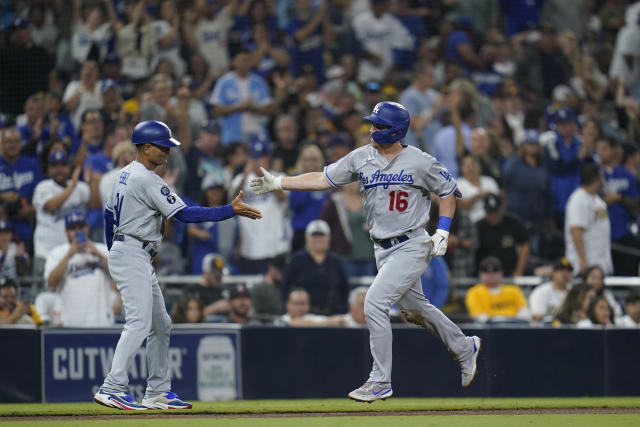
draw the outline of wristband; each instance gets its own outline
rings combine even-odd
[[[440,216],[439,219],[438,227],[436,228],[449,232],[452,220],[452,217]]]
[[[274,177],[273,181],[275,190],[282,190],[282,176],[276,176],[278,177]]]

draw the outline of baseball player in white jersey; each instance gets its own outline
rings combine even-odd
[[[153,170],[165,163],[171,147],[181,145],[178,141],[172,138],[169,128],[162,122],[150,120],[139,123],[133,130],[132,141],[137,147],[137,159],[123,168],[115,184],[105,210],[105,235],[109,253],[108,268],[122,298],[126,322],[114,354],[111,369],[102,386],[93,397],[96,402],[109,407],[127,410],[162,409],[190,409],[192,404],[182,401],[171,389],[168,355],[171,320],[166,311],[164,300],[155,275],[152,259],[161,240],[163,229],[163,218],[174,218],[183,222],[222,221],[236,214],[256,219],[261,217],[260,211],[242,202],[242,191],[231,204],[216,208],[187,206]],[[128,392],[128,367],[145,338],[149,374],[144,398],[140,406]]]
[[[348,394],[356,401],[370,402],[392,396],[391,378],[392,356],[392,335],[389,312],[394,303],[400,308],[406,319],[427,329],[441,339],[460,364],[462,372],[462,387],[469,386],[477,373],[476,362],[481,344],[479,337],[468,337],[440,311],[425,298],[422,291],[420,277],[432,256],[442,256],[446,251],[450,224],[455,210],[456,181],[435,158],[411,146],[401,145],[400,140],[406,135],[410,120],[409,114],[403,106],[394,102],[381,102],[374,107],[373,113],[363,118],[371,122],[371,144],[358,148],[320,172],[314,172],[292,177],[275,177],[263,170],[264,177],[253,179],[250,187],[258,194],[279,189],[313,191],[337,187],[357,180],[365,201],[364,207],[371,238],[374,242],[378,274],[368,290],[365,301],[365,315],[370,334],[370,345],[374,365],[365,384]],[[431,237],[426,233],[425,226],[429,218],[430,196],[432,192],[440,196],[440,217],[437,231]]]

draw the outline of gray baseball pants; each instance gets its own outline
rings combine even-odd
[[[389,313],[393,305],[397,304],[398,308],[412,313],[412,317],[419,319],[419,323],[441,340],[457,360],[473,351],[473,344],[451,320],[429,302],[423,294],[420,277],[428,265],[432,244],[425,244],[426,232],[414,232],[409,240],[387,249],[375,244],[375,256],[379,272],[366,294],[364,311],[370,335],[370,346],[373,359],[373,366],[368,381],[387,383],[391,383],[392,359],[392,332]]]
[[[109,253],[109,267],[110,273],[121,295],[126,321],[115,351],[110,372],[104,381],[103,390],[110,392],[128,391],[128,369],[136,353],[146,337],[147,341],[146,345],[148,374],[146,396],[158,395],[172,390],[168,362],[168,355],[171,326],[171,320],[166,310],[163,296],[157,280],[150,255],[142,248],[141,241],[126,237],[124,241],[115,241]]]

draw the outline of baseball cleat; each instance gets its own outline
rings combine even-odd
[[[147,408],[138,404],[129,393],[124,392],[112,393],[104,391],[100,388],[94,396],[94,401],[97,403],[107,407],[123,410],[146,410]]]
[[[393,391],[391,387],[390,383],[385,383],[367,382],[359,388],[349,393],[348,397],[353,400],[361,402],[371,403],[376,400],[385,400],[393,395]]]
[[[178,396],[178,395],[172,392],[168,392],[157,396],[149,397],[145,397],[142,401],[143,406],[149,409],[190,409],[193,407],[190,403],[182,401]]]
[[[461,361],[462,379],[462,387],[465,388],[469,386],[473,381],[477,373],[477,358],[480,352],[481,348],[481,339],[476,336],[471,337],[473,344],[473,352],[469,359]]]

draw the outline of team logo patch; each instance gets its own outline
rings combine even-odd
[[[168,195],[166,199],[167,199],[168,203],[173,204],[176,202],[176,198],[172,195]]]
[[[125,185],[126,185],[126,183],[130,174],[128,173],[130,172],[123,171],[120,175],[119,182],[120,184]]]
[[[160,191],[162,195],[167,196],[170,194],[170,189],[166,186],[162,186]]]
[[[448,180],[448,182],[452,180],[452,177],[450,173],[446,171],[440,171],[440,174],[444,177],[447,182]]]

